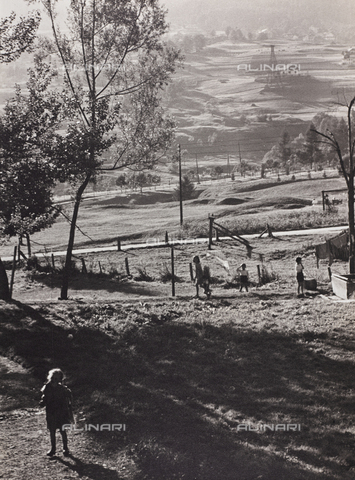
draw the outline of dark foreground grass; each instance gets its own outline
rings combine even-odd
[[[307,299],[301,304],[292,299],[273,300],[256,293],[248,297],[239,297],[237,301],[217,300],[209,302],[185,301],[126,304],[89,304],[70,303],[32,308],[21,304],[1,305],[0,344],[1,352],[28,367],[33,376],[43,381],[49,368],[59,365],[65,372],[76,399],[77,427],[87,424],[126,424],[126,432],[86,432],[95,453],[102,452],[101,462],[112,461],[117,467],[115,479],[153,480],[252,480],[256,479],[287,480],[354,479],[355,418],[354,413],[355,343],[352,305],[325,304],[321,300]],[[259,431],[262,424],[298,424],[300,431]],[[70,438],[74,453],[76,434]],[[125,465],[134,465],[128,475]],[[244,431],[242,423],[255,431]]]

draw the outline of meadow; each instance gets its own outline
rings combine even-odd
[[[58,301],[61,265],[56,256],[53,270],[48,249],[46,259],[41,256],[16,272],[12,303],[0,302],[0,330],[1,422],[6,434],[0,441],[3,477],[10,479],[34,479],[40,476],[57,480],[80,477],[84,480],[216,480],[275,480],[341,480],[354,478],[354,319],[353,303],[340,301],[332,294],[326,260],[317,268],[313,246],[331,235],[324,233],[309,235],[249,238],[254,251],[249,259],[246,249],[231,240],[215,241],[210,251],[206,242],[174,246],[176,289],[173,297],[169,275],[171,247],[130,249],[75,255],[76,267],[71,280],[68,301]],[[311,205],[317,191],[339,187],[341,178],[322,178],[284,183],[266,179],[223,184],[223,196],[219,184],[207,187],[197,198],[186,203],[186,216],[191,215],[191,226],[184,233],[202,233],[209,212],[239,232],[261,228],[275,215],[274,227],[301,225],[311,214],[321,224],[338,222],[347,209],[342,203],[337,211],[323,213],[321,205]],[[96,239],[79,238],[79,246],[103,246],[116,241],[118,225],[125,226],[122,245],[157,238],[167,230],[179,236],[185,231],[178,227],[178,204],[169,202],[140,205],[139,195],[130,205],[114,195],[108,198],[84,201],[80,226]],[[75,426],[69,433],[70,457],[66,458],[59,453],[51,460],[45,457],[49,442],[43,410],[38,407],[39,390],[49,368],[60,366],[65,371],[66,381],[74,395]],[[212,270],[212,299],[195,298],[195,287],[190,277],[189,264],[196,253]],[[302,255],[307,278],[317,278],[318,289],[297,298],[293,264],[297,255]],[[60,222],[42,236],[57,248],[65,245],[64,222]],[[250,274],[250,292],[240,292],[236,269],[244,260]],[[333,272],[345,273],[347,266],[341,260],[331,266]],[[258,264],[267,274],[265,283],[258,278]],[[125,258],[129,258],[130,274],[125,271]],[[110,430],[112,424],[121,425],[120,430]],[[241,231],[242,217],[249,220]],[[83,258],[88,272],[81,272]],[[259,215],[258,223],[251,220],[254,215]],[[227,199],[241,200],[228,205]]]
[[[303,300],[296,297],[293,270],[294,253],[300,248],[296,241],[290,251],[290,239],[280,240],[264,239],[266,250],[273,242],[274,257],[272,264],[277,279],[264,286],[252,286],[249,293],[240,293],[232,281],[213,285],[212,300],[194,299],[194,286],[186,281],[177,285],[177,296],[173,298],[157,279],[152,283],[137,279],[127,282],[90,276],[85,283],[81,274],[81,290],[71,291],[71,301],[65,302],[41,297],[41,284],[45,283],[43,276],[34,276],[14,302],[0,305],[1,319],[1,376],[3,381],[1,421],[7,436],[0,441],[3,461],[2,473],[9,479],[36,478],[41,474],[56,480],[81,477],[85,480],[114,479],[153,479],[250,480],[254,479],[321,480],[350,479],[354,477],[354,315],[353,304],[333,301],[326,279],[326,268],[323,264],[318,292],[308,292]],[[74,393],[75,430],[69,432],[70,458],[63,458],[60,453],[51,460],[45,457],[49,442],[43,411],[38,407],[39,389],[48,369],[58,365],[66,372],[66,381]],[[107,425],[103,431],[84,431],[85,425]],[[314,260],[310,250],[303,261],[310,272]],[[123,431],[107,431],[110,424],[125,425]],[[254,280],[256,275],[252,264],[248,263]],[[275,251],[275,243],[284,250]]]

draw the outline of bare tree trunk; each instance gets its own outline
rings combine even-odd
[[[355,172],[354,167],[354,143],[352,127],[352,109],[354,105],[355,101],[355,97],[353,97],[348,107],[347,113],[348,127],[348,137],[349,159],[349,172],[347,185],[348,187],[348,208],[349,230],[350,243],[349,244],[349,274],[355,274],[355,236],[354,213],[354,176]]]
[[[74,245],[75,236],[75,232],[77,220],[79,209],[84,191],[90,180],[92,174],[88,174],[85,180],[78,190],[76,195],[75,200],[71,223],[70,230],[69,240],[67,249],[65,265],[64,267],[62,280],[61,293],[60,300],[68,300],[68,292],[69,282],[71,267],[72,253]]]
[[[1,259],[0,260],[0,300],[10,301],[10,292],[9,288],[8,279],[4,265]]]
[[[354,211],[354,176],[350,180],[348,188],[348,209],[349,231],[349,235],[350,239],[349,244],[349,274],[355,274],[355,234]]]
[[[27,246],[28,258],[30,258],[32,254],[31,247],[31,243],[30,236],[27,232],[26,234]]]

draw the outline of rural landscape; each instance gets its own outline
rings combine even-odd
[[[347,1],[341,1],[332,16],[330,2],[311,1],[306,19],[304,2],[239,2],[219,1],[164,2],[169,29],[165,29],[158,2],[100,0],[84,3],[74,0],[72,22],[83,25],[72,45],[58,32],[57,44],[37,39],[51,36],[51,16],[42,12],[39,27],[34,13],[27,25],[32,36],[13,38],[5,25],[1,34],[10,39],[1,52],[0,177],[1,254],[0,277],[0,423],[0,477],[9,480],[55,479],[120,480],[348,480],[355,478],[355,326],[354,295],[343,299],[334,293],[334,275],[352,279],[353,179],[355,174],[351,147],[355,72],[355,20]],[[45,455],[51,447],[45,408],[40,406],[41,390],[50,369],[61,368],[73,396],[73,419],[67,430],[69,453],[64,454],[58,429],[56,454]],[[195,256],[209,269],[211,296],[196,290]],[[296,258],[301,256],[305,279],[303,295],[297,287]],[[24,16],[44,2],[30,4],[18,0],[12,9]],[[244,263],[249,274],[248,291],[243,290],[239,270]],[[68,6],[64,1],[53,20],[60,21]],[[87,60],[89,56],[109,62],[109,67]],[[89,8],[81,18],[76,7]],[[56,6],[49,1],[47,14]]]

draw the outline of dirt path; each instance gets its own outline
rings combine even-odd
[[[296,236],[319,235],[335,235],[348,228],[345,224],[344,226],[340,226],[326,227],[302,230],[272,232],[275,237],[283,237],[288,236],[292,237]],[[165,246],[165,242],[155,241],[154,239],[151,241],[146,241],[142,243],[133,243],[121,245],[121,250],[124,251]],[[113,246],[102,246],[77,249],[73,250],[73,255],[81,255],[93,253],[112,252],[118,252],[117,245]],[[205,237],[202,238],[186,239],[170,241],[170,245],[185,245],[208,244],[209,239]],[[55,257],[65,256],[67,251],[63,250],[61,251],[56,251],[49,253]],[[257,239],[261,235],[259,234],[252,234],[242,235],[243,238],[248,239]],[[35,252],[34,255],[48,257],[48,254],[41,252]],[[2,261],[10,261],[14,258],[11,256],[6,257],[2,257]],[[219,240],[227,240],[230,238],[221,236]]]
[[[49,446],[49,435],[47,430],[44,409],[38,408],[37,399],[41,385],[21,366],[5,357],[0,356],[0,380],[1,386],[0,403],[1,407],[0,420],[0,461],[1,465],[0,478],[6,480],[66,480],[79,478],[83,480],[116,480],[127,478],[118,474],[116,459],[103,457],[102,453],[95,451],[88,435],[84,433],[69,432],[68,436],[72,454],[68,457],[64,457],[61,451],[61,442],[59,434],[57,440],[57,455],[51,458],[46,456]],[[122,469],[124,474],[127,469],[123,464]]]

